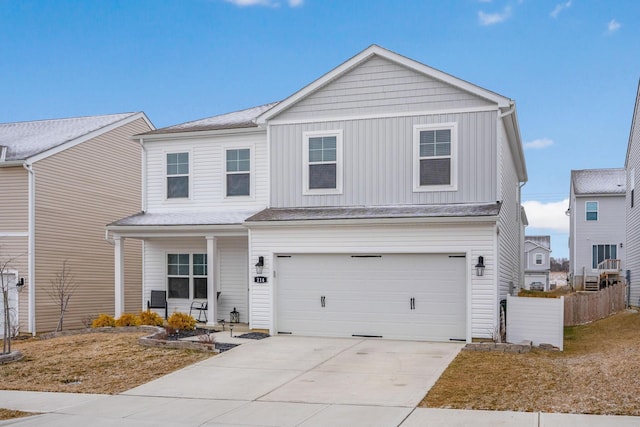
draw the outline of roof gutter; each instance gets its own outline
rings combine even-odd
[[[24,166],[25,164],[24,160],[16,160],[14,161],[1,161],[0,164],[0,168],[5,167],[9,167]]]

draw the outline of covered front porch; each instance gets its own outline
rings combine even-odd
[[[228,324],[232,319],[232,312],[237,313],[235,321],[249,323],[249,305],[248,301],[249,269],[248,231],[239,222],[235,224],[212,224],[180,225],[138,224],[122,224],[127,219],[108,225],[107,237],[113,241],[115,262],[115,318],[125,312],[124,299],[127,283],[124,266],[126,261],[124,242],[128,239],[142,240],[142,292],[139,310],[146,310],[151,300],[152,291],[161,291],[166,298],[168,316],[175,312],[190,313],[212,327],[223,321]],[[164,318],[166,310],[151,303],[154,311]],[[205,310],[191,310],[195,306],[206,306]]]

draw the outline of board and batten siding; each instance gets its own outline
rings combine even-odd
[[[145,141],[147,165],[147,210],[154,213],[195,210],[266,207],[269,195],[268,184],[268,172],[266,138],[266,130],[261,130],[240,134],[202,137],[167,141],[163,140]],[[226,197],[226,166],[225,149],[250,148],[252,153],[252,195],[248,197]],[[189,198],[166,199],[166,153],[189,152],[190,183]]]
[[[279,125],[270,125],[271,155],[271,207],[331,206],[422,204],[434,204],[496,201],[496,119],[497,111],[485,112],[441,114],[432,115]],[[420,124],[452,123],[458,123],[458,156],[457,191],[413,192],[413,126]],[[305,131],[343,130],[343,193],[338,195],[303,195],[303,135]]]
[[[319,90],[296,103],[290,108],[277,116],[277,120],[294,121],[333,117],[374,114],[402,113],[412,111],[428,111],[448,109],[482,107],[491,105],[489,101],[379,56],[374,56],[326,85]]]
[[[578,282],[582,284],[583,267],[587,275],[597,275],[597,269],[592,269],[592,245],[617,245],[617,259],[621,259],[621,269],[625,270],[625,253],[628,249],[625,244],[626,239],[625,220],[625,194],[608,196],[597,196],[581,195],[577,196],[571,214],[574,222],[576,243],[573,253],[574,259],[571,263],[575,268],[574,273]],[[594,221],[586,221],[586,204],[589,200],[598,202],[598,219]]]
[[[105,240],[105,225],[118,219],[139,211],[141,207],[141,146],[130,136],[150,130],[146,121],[140,118],[68,149],[45,158],[34,163],[36,185],[35,194],[35,229],[36,331],[41,332],[55,329],[59,315],[59,308],[49,295],[50,283],[66,261],[77,287],[70,300],[64,323],[65,328],[82,328],[84,319],[96,317],[100,313],[114,313],[114,247]],[[141,242],[130,239],[125,241],[125,310],[138,310],[141,288]]]
[[[230,320],[230,313],[235,307],[240,313],[240,322],[248,322],[248,298],[247,294],[248,282],[248,250],[246,237],[217,237],[216,241],[217,249],[214,258],[216,262],[216,290],[222,292],[218,301],[217,319]],[[145,280],[142,305],[146,308],[146,303],[150,298],[151,290],[167,290],[167,253],[207,254],[206,238],[189,237],[175,238],[150,238],[145,241],[145,259],[144,274]],[[168,306],[169,315],[174,312],[189,313],[191,300],[185,299],[168,299]],[[159,314],[164,316],[164,310],[154,310]]]
[[[17,232],[28,232],[28,172],[21,165],[16,167],[6,167],[0,168],[0,233]]]
[[[499,199],[502,203],[498,223],[498,250],[499,256],[498,301],[506,298],[512,287],[520,288],[524,278],[522,267],[522,252],[524,248],[522,240],[521,226],[520,185],[517,175],[514,158],[502,121],[499,121],[500,135],[499,143],[501,147],[500,152],[500,177],[501,181]]]
[[[629,271],[630,275],[629,291],[630,295],[629,305],[636,307],[640,307],[640,193],[634,189],[640,189],[640,184],[637,177],[640,172],[640,86],[639,84],[632,124],[630,131],[628,152],[625,166],[627,174],[626,197],[625,209],[626,213],[626,267]],[[632,188],[634,195],[634,207],[631,206],[631,196]]]
[[[251,311],[250,324],[251,328],[273,330],[275,298],[274,286],[277,286],[277,271],[274,279],[273,268],[277,254],[316,253],[344,253],[367,254],[402,253],[459,253],[467,254],[467,291],[470,283],[471,295],[467,295],[467,300],[459,303],[472,306],[467,312],[471,320],[471,337],[490,338],[495,330],[495,305],[496,259],[494,251],[495,243],[495,223],[471,224],[463,224],[365,225],[332,225],[301,227],[251,227],[249,241],[253,256],[248,265],[256,264],[258,256],[265,256],[265,266],[262,274],[268,278],[268,282],[264,284],[251,283],[250,298]],[[487,269],[482,277],[476,277],[472,266],[479,255],[484,256]]]

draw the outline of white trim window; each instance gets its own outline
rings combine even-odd
[[[166,182],[166,195],[167,199],[180,198],[189,198],[189,152],[180,152],[178,153],[166,153],[166,173],[167,177]]]
[[[342,194],[343,168],[342,161],[343,139],[341,130],[333,131],[309,132],[303,134],[303,162],[304,166],[303,177],[303,194],[307,195],[320,194]]]
[[[413,138],[414,142],[414,191],[453,191],[457,189],[457,123],[442,123],[444,124],[415,125]]]
[[[208,270],[206,253],[169,253],[167,256],[167,291],[168,299],[207,299],[207,276]]]
[[[543,265],[544,259],[544,255],[539,253],[535,254],[535,259],[534,261],[535,265],[539,266]]]
[[[248,148],[234,148],[225,150],[226,156],[226,197],[251,196],[251,150]]]
[[[598,221],[599,217],[599,209],[598,202],[596,201],[586,201],[585,204],[585,217],[586,221]]]

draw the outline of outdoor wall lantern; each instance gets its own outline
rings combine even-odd
[[[24,278],[20,278],[18,282],[16,284],[16,288],[18,292],[21,292],[23,289],[25,284],[24,283]]]
[[[478,262],[475,266],[476,271],[476,275],[480,277],[481,276],[483,276],[485,268],[484,261],[484,257],[482,256],[478,256]]]
[[[257,275],[261,275],[263,271],[264,265],[264,258],[263,256],[259,256],[258,258],[258,262],[255,264],[256,272]]]

